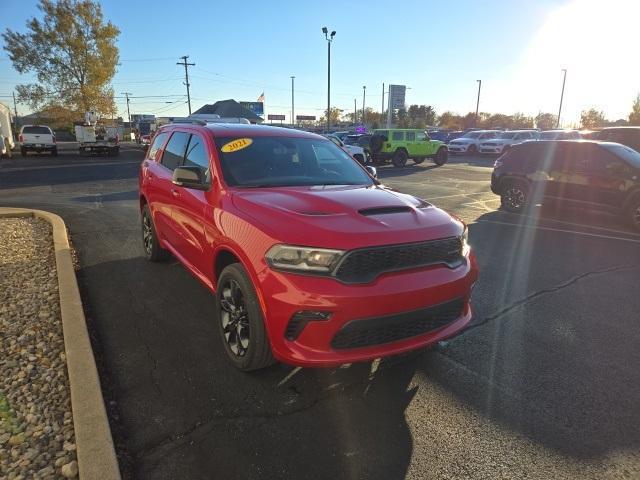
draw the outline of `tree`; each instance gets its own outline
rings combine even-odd
[[[462,117],[459,115],[449,111],[447,111],[438,117],[438,126],[445,128],[454,130],[458,130],[462,129],[463,124]]]
[[[510,128],[517,129],[526,129],[534,127],[534,119],[519,112],[515,112],[510,118]]]
[[[103,116],[113,116],[116,112],[113,90],[109,84],[114,75],[119,56],[116,40],[120,32],[111,22],[104,22],[102,10],[99,4],[89,0],[40,0],[38,7],[43,15],[43,19],[31,18],[27,23],[27,33],[18,33],[8,28],[2,35],[5,44],[3,48],[7,51],[15,69],[22,74],[31,72],[36,74],[37,83],[17,86],[18,98],[34,109],[44,109],[51,112],[66,112],[76,119],[86,111],[92,110]]]
[[[633,104],[631,113],[629,115],[629,124],[632,125],[640,125],[640,92],[636,97],[636,98]]]
[[[599,111],[593,108],[587,110],[583,110],[581,113],[581,128],[593,128],[600,127],[604,126],[607,122],[602,111]]]
[[[331,107],[330,114],[330,121],[331,125],[335,125],[335,124],[339,123],[340,118],[343,110],[336,107]],[[327,121],[327,110],[324,110],[323,115],[318,122],[321,125],[326,125]]]
[[[557,116],[551,113],[539,113],[535,118],[535,124],[537,128],[545,130],[546,129],[551,129],[556,128],[557,122]]]

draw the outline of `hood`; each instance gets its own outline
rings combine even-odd
[[[371,246],[415,242],[461,235],[463,225],[445,212],[418,198],[397,192],[381,186],[315,186],[311,187],[287,187],[252,189],[236,189],[231,199],[237,208],[260,224],[261,228],[282,243],[330,248],[348,249]]]
[[[477,139],[473,138],[462,137],[458,137],[450,142],[450,143],[454,143],[463,144],[473,143],[477,142]]]

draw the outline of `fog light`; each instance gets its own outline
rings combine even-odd
[[[285,332],[285,338],[292,341],[298,338],[308,323],[312,321],[326,321],[332,316],[332,312],[322,311],[315,311],[303,310],[295,313],[291,318]]]

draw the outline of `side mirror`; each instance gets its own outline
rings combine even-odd
[[[377,174],[377,170],[375,167],[371,166],[365,166],[365,169],[369,174],[372,178],[376,179],[378,178]]]
[[[195,166],[184,166],[182,167],[177,167],[174,171],[172,181],[173,184],[187,188],[199,190],[209,190],[209,185],[206,178],[206,173],[203,168]]]

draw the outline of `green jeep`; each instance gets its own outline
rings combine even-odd
[[[446,144],[440,141],[430,139],[428,135],[424,130],[416,129],[379,129],[374,131],[370,141],[370,148],[373,161],[377,163],[384,163],[391,159],[394,166],[399,167],[405,166],[408,159],[411,158],[415,164],[420,164],[427,158],[432,158],[437,165],[442,165],[446,163],[448,158],[448,150]]]

